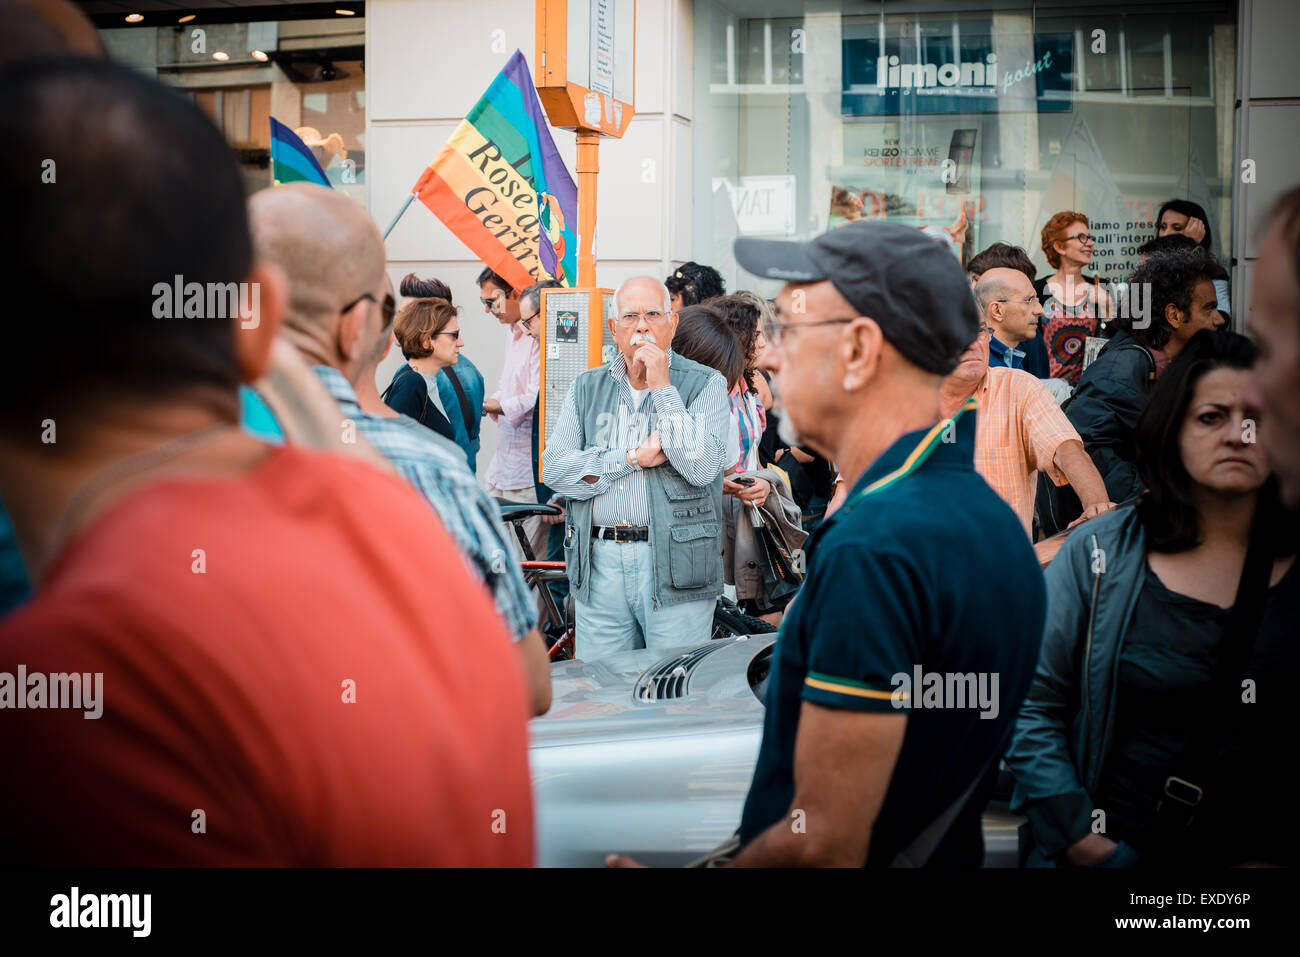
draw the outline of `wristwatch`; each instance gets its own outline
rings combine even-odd
[[[637,458],[637,447],[633,447],[628,449],[625,455],[625,460],[634,470],[639,471],[643,469]]]

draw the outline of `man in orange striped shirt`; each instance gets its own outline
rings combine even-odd
[[[995,268],[984,273],[974,289],[981,316],[980,333],[943,384],[941,415],[951,416],[969,396],[975,395],[979,402],[974,467],[1017,514],[1031,536],[1037,471],[1045,471],[1057,486],[1070,482],[1084,507],[1079,522],[1113,508],[1103,482],[1072,425],[1054,399],[1037,378],[1021,370],[989,367],[990,331],[985,318],[989,301],[1010,289],[1009,295],[1019,299],[1034,295],[1032,287],[1023,273],[1013,269]]]

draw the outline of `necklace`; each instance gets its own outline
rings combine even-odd
[[[155,446],[123,457],[91,474],[74,490],[58,521],[47,555],[50,559],[59,552],[74,530],[89,501],[110,486],[131,475],[147,471],[211,440],[235,426],[230,423],[220,422],[181,435]]]

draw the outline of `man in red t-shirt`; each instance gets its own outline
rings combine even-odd
[[[237,385],[259,375],[286,304],[284,275],[252,261],[240,176],[220,135],[194,106],[158,83],[111,64],[48,62],[0,70],[6,97],[0,135],[18,146],[0,156],[0,174],[40,167],[40,157],[58,156],[58,188],[24,191],[0,245],[0,275],[15,294],[11,369],[0,381],[0,491],[37,584],[36,595],[0,627],[0,861],[52,865],[530,865],[534,846],[527,750],[527,695],[517,656],[485,591],[474,583],[440,522],[407,486],[360,460],[262,444],[238,430]],[[239,314],[195,315],[173,291],[175,284],[241,282]],[[42,307],[37,297],[58,289],[58,309]],[[356,291],[380,303],[382,288]],[[383,322],[377,304],[365,321]]]

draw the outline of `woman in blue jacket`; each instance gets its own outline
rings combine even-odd
[[[1295,518],[1283,512],[1255,433],[1258,411],[1249,404],[1249,375],[1258,350],[1234,332],[1197,333],[1164,373],[1137,425],[1137,466],[1148,491],[1139,501],[1078,526],[1046,571],[1049,615],[1034,683],[1020,713],[1007,761],[1017,779],[1012,808],[1028,815],[1022,831],[1021,861],[1032,866],[1232,865],[1252,861],[1295,863],[1295,817],[1283,782],[1297,673],[1296,636],[1300,617]]]

